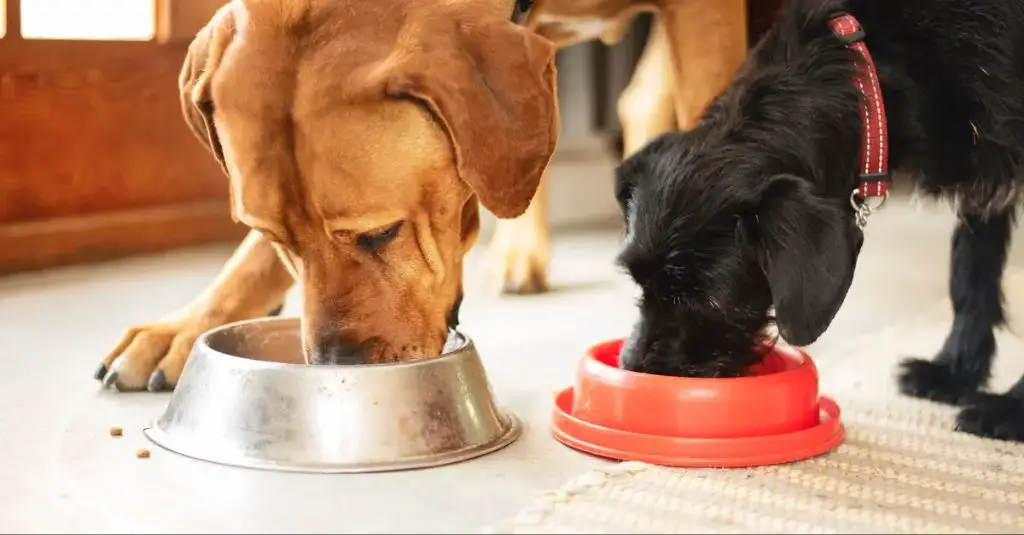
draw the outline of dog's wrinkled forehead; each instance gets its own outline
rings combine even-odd
[[[382,98],[381,84],[385,82],[387,69],[415,54],[425,52],[456,54],[461,43],[454,39],[436,38],[448,30],[451,19],[457,15],[462,24],[477,22],[490,18],[515,20],[528,4],[520,0],[449,0],[442,9],[432,3],[407,0],[371,2],[360,1],[276,0],[242,0],[245,8],[235,12],[243,19],[236,22],[240,48],[260,53],[258,68],[247,65],[245,69],[253,84],[261,84],[260,78],[278,75],[297,75],[295,89],[326,93],[311,100],[303,111],[315,112],[324,99],[356,100],[367,97]],[[447,48],[451,50],[429,51],[425,48]],[[277,50],[279,54],[268,54],[270,49]],[[459,8],[463,3],[472,9]],[[291,99],[297,103],[307,99]],[[325,83],[313,84],[322,78]]]
[[[233,212],[244,224],[277,231],[282,225],[267,215],[286,213],[285,205],[295,205],[294,190],[299,183],[311,200],[335,197],[320,190],[336,188],[337,179],[345,179],[355,188],[376,186],[370,181],[351,178],[388,177],[395,192],[414,192],[401,182],[414,181],[425,172],[451,166],[450,155],[426,138],[444,139],[425,118],[429,116],[388,94],[387,85],[396,65],[428,46],[437,54],[458,54],[459,41],[432,37],[446,27],[436,10],[417,2],[337,2],[245,0],[245,9],[235,10],[234,37],[211,83],[212,100],[221,122],[225,162],[233,189]],[[378,157],[394,144],[401,145],[403,159],[387,159]],[[494,12],[513,12],[513,0],[495,2]],[[489,10],[458,11],[469,20],[490,15]],[[371,199],[375,196],[351,190],[349,198]],[[345,207],[310,207],[316,211],[346,211]],[[391,197],[388,202],[400,204],[402,200]]]
[[[190,45],[179,81],[183,108],[189,126],[223,166],[231,180],[233,211],[244,224],[257,225],[247,214],[281,214],[300,199],[289,199],[312,189],[304,180],[313,175],[335,195],[344,183],[355,181],[364,186],[396,177],[451,197],[461,197],[468,187],[484,207],[501,217],[516,217],[525,211],[554,149],[559,127],[555,89],[554,45],[515,23],[528,5],[514,0],[450,0],[440,3],[389,0],[385,2],[290,0],[236,0],[224,5]],[[412,164],[397,168],[399,160]]]
[[[231,111],[228,107],[243,100],[259,100],[250,106],[265,112],[278,111],[288,119],[313,115],[340,104],[362,103],[386,98],[384,85],[388,68],[423,46],[425,36],[433,30],[432,18],[413,2],[290,2],[250,0],[243,3],[247,8],[235,10],[235,37],[213,81],[214,99],[219,110]],[[432,46],[450,44],[443,40],[432,40]]]

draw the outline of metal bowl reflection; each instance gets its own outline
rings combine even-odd
[[[520,425],[514,416],[499,411],[477,351],[469,338],[454,333],[440,357],[404,363],[354,366],[307,365],[303,363],[298,318],[265,318],[226,325],[203,334],[197,341],[163,415],[144,434],[161,447],[189,457],[234,466],[304,472],[367,472],[421,468],[458,462],[493,452],[513,442],[520,435]]]

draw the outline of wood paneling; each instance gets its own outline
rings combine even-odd
[[[177,81],[185,46],[124,42],[0,40],[0,44],[0,197],[0,221],[23,221],[189,201],[227,195],[227,182],[220,169],[185,124],[178,99]]]
[[[20,23],[21,19],[20,12],[20,0],[0,0],[0,5],[5,11],[5,29],[4,36],[15,40],[20,34]]]
[[[249,230],[230,221],[227,201],[213,200],[154,206],[132,210],[114,211],[17,223],[0,224],[0,275],[29,270],[112,259],[137,254],[165,251],[177,247],[215,242],[240,241]]]
[[[8,33],[0,42],[0,273],[98,259],[241,236],[239,228],[228,218],[227,180],[211,156],[186,127],[178,101],[177,80],[189,39],[162,44],[151,42],[71,41],[18,39],[18,2],[8,0]]]

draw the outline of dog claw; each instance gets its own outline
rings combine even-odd
[[[118,371],[112,371],[107,374],[103,379],[103,388],[109,388],[114,385],[117,379],[118,375]]]
[[[103,381],[107,375],[109,370],[105,363],[101,363],[94,373],[94,379],[98,381]]]
[[[153,372],[149,378],[147,385],[147,389],[151,392],[159,392],[164,390],[168,387],[165,374],[162,369],[158,369]]]

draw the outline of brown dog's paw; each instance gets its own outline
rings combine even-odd
[[[148,390],[154,392],[173,389],[179,377],[195,341],[206,329],[197,325],[192,321],[186,319],[167,321],[129,328],[115,348],[102,362],[95,373],[95,378],[103,383],[104,387],[114,386],[118,391],[131,391]]]
[[[544,293],[549,289],[548,280],[550,257],[550,240],[545,230],[538,230],[522,221],[500,221],[491,243],[486,267],[488,278],[492,285],[499,283],[501,293],[518,295]]]
[[[513,256],[508,261],[502,281],[501,293],[512,295],[523,295],[543,293],[549,291],[547,268],[538,260],[527,255],[525,256]]]

